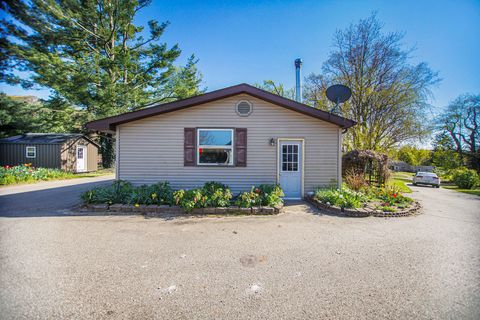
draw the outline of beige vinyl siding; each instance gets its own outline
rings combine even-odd
[[[338,161],[339,127],[333,124],[295,112],[247,95],[238,95],[232,97],[169,113],[134,121],[118,126],[117,177],[138,184],[149,184],[165,180],[170,182],[174,188],[189,188],[199,186],[208,181],[215,180],[229,185],[234,192],[250,189],[252,185],[277,182],[277,147],[269,144],[270,138],[299,138],[305,140],[304,192],[309,192],[321,185],[325,186],[337,180],[339,171]],[[247,167],[209,167],[205,166],[187,167],[183,165],[184,127],[203,127],[207,128],[230,127],[247,128]],[[246,99],[253,103],[253,113],[247,117],[239,117],[235,111],[235,104],[242,99]]]

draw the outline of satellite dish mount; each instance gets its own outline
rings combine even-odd
[[[327,88],[326,93],[327,98],[332,102],[336,104],[335,105],[334,108],[329,112],[335,112],[338,107],[340,103],[343,103],[350,99],[352,93],[350,88],[344,85],[339,84],[335,84]]]

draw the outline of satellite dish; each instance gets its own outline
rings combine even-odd
[[[329,87],[326,91],[326,95],[328,99],[336,104],[342,103],[348,100],[351,96],[351,92],[350,88],[344,85],[338,84]]]
[[[348,87],[344,85],[338,84],[331,86],[327,88],[326,93],[327,98],[335,104],[334,108],[329,112],[334,113],[338,107],[339,104],[344,102],[348,100],[351,96],[351,89]]]

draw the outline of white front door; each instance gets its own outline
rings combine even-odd
[[[77,172],[82,172],[87,171],[86,161],[87,157],[87,147],[85,146],[77,146],[76,154]]]
[[[302,199],[302,171],[303,145],[301,140],[280,140],[279,151],[279,183],[284,192],[286,199]]]

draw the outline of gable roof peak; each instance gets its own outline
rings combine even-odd
[[[244,93],[248,94],[256,98],[278,105],[287,109],[331,123],[343,128],[349,128],[357,123],[352,120],[324,111],[309,106],[261,89],[245,83],[236,85],[232,86],[184,99],[162,104],[155,104],[143,109],[89,122],[85,125],[89,129],[99,131],[113,131],[117,125],[124,123],[179,110]]]

